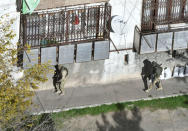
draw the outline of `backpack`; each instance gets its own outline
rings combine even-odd
[[[163,68],[161,67],[162,66],[157,63],[153,61],[152,63],[153,69],[154,72],[153,72],[155,76],[156,77],[160,77],[161,73],[162,75]]]
[[[61,76],[61,80],[62,78],[66,78],[68,75],[68,69],[66,67],[62,66],[60,70],[61,74],[60,78]]]
[[[61,80],[62,78],[62,73],[60,68],[60,70],[58,69],[54,71],[54,75],[53,78],[57,81]]]

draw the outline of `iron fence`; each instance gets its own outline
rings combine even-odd
[[[31,46],[32,47],[51,46],[58,45],[56,44],[61,45],[69,43],[73,44],[77,42],[82,42],[95,41],[100,40],[109,39],[110,29],[111,10],[111,6],[107,4],[103,4],[105,5],[89,6],[85,6],[82,8],[65,8],[56,10],[41,12],[36,12],[30,15],[21,15],[20,37],[20,41],[21,45],[27,44]]]
[[[188,0],[143,0],[142,17],[142,23],[141,28],[142,32],[153,31],[157,30],[158,29],[168,29],[168,25],[170,24],[174,24],[184,22],[188,22]]]

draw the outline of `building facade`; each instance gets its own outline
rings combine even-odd
[[[45,2],[41,0],[41,1],[36,10],[30,15],[21,15],[20,41],[22,45],[27,44],[31,46],[32,55],[28,54],[25,51],[22,56],[25,62],[21,65],[27,67],[27,63],[34,64],[44,63],[50,61],[52,65],[58,64],[62,64],[68,68],[69,72],[69,77],[66,86],[82,86],[90,84],[98,84],[109,83],[132,78],[140,77],[140,72],[143,65],[142,61],[147,58],[154,60],[160,63],[164,63],[163,66],[168,66],[172,67],[177,63],[174,61],[168,62],[167,60],[172,57],[165,52],[188,48],[187,35],[187,18],[188,4],[187,0],[123,0],[97,1],[93,0],[92,2],[74,1],[57,1],[53,2],[49,0]],[[51,80],[43,85],[43,88],[53,87]]]

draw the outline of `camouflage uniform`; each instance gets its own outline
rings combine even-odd
[[[146,89],[148,89],[148,79],[151,80],[151,77],[153,73],[153,70],[152,63],[147,59],[143,61],[144,65],[144,67],[142,69],[142,73],[141,73],[145,88]]]
[[[158,64],[156,62],[152,62],[153,70],[153,75],[150,77],[152,77],[151,80],[152,80],[151,85],[150,83],[148,90],[147,88],[146,92],[149,92],[149,89],[150,91],[155,84],[158,88],[156,89],[161,90],[162,88],[161,81],[160,80],[160,76],[162,72],[162,67]]]
[[[53,83],[55,90],[56,93],[58,91],[57,87],[59,87],[60,93],[61,95],[63,93],[64,95],[64,87],[66,79],[68,75],[68,69],[67,68],[62,66],[63,67],[59,67],[57,64],[55,67],[56,69],[54,73],[53,79]]]
[[[62,72],[62,78],[59,86],[59,90],[62,91],[60,92],[64,94],[64,87],[68,74],[68,69],[66,67],[62,67],[61,74]]]

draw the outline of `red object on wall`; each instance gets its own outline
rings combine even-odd
[[[79,17],[77,16],[75,16],[74,24],[77,25],[78,25],[80,21],[79,22]]]

